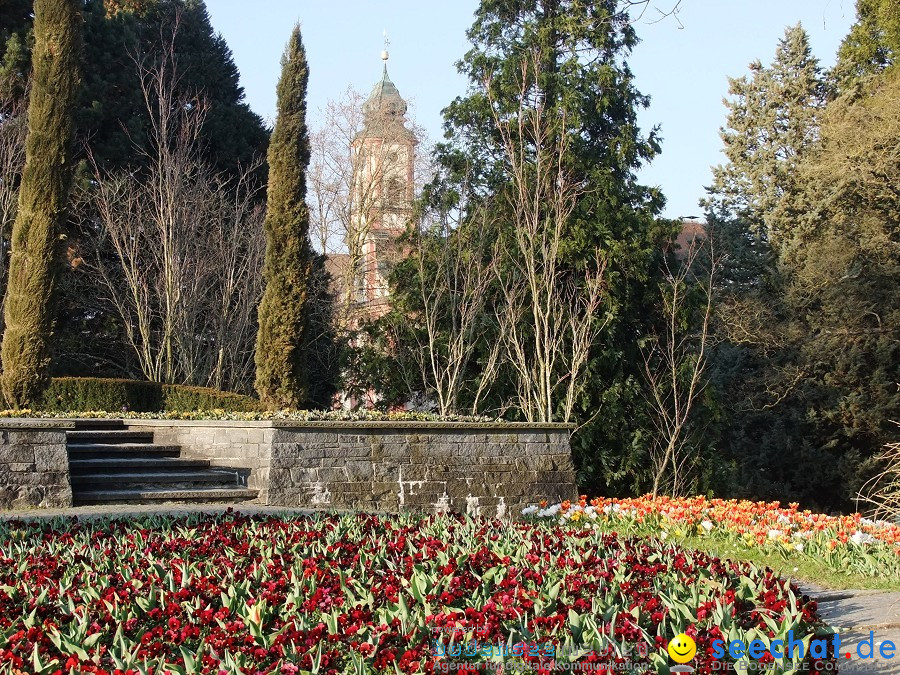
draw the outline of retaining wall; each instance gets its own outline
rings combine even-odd
[[[247,486],[259,490],[259,502],[267,505],[351,508],[385,511],[405,509],[452,510],[489,516],[515,515],[526,505],[542,498],[553,500],[574,498],[577,494],[569,444],[570,428],[565,425],[491,424],[412,422],[269,422],[125,420],[129,428],[153,430],[156,443],[181,445],[183,457],[209,458],[215,465],[248,468]]]
[[[73,423],[37,420],[4,420],[0,425],[0,509],[33,508],[64,508],[72,505],[72,494],[69,473],[65,429],[74,427]]]

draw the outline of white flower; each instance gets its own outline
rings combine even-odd
[[[802,553],[804,549],[804,545],[802,543],[798,543],[794,545],[795,550]],[[796,572],[796,567],[795,570]]]
[[[539,507],[534,505],[526,507],[521,511],[522,515],[531,515],[539,511]]]
[[[712,522],[708,520],[702,520],[701,525],[706,532],[710,532],[713,528],[714,526]]]
[[[538,511],[538,517],[547,518],[555,518],[561,509],[561,504],[555,504],[542,510]]]
[[[776,539],[782,536],[783,532],[780,530],[775,529],[771,529],[769,530],[768,531],[768,538],[771,539]]]
[[[857,545],[868,544],[873,543],[877,541],[875,537],[869,534],[860,531],[856,531],[850,538],[853,543]]]

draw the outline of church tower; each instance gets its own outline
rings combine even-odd
[[[347,243],[353,269],[355,302],[365,307],[370,314],[378,315],[387,310],[388,276],[392,260],[400,254],[396,241],[405,231],[412,213],[414,182],[415,135],[406,125],[407,105],[388,75],[387,67],[388,51],[381,52],[384,63],[382,78],[374,87],[363,107],[364,127],[353,141],[352,152],[354,168],[351,220],[354,226]]]

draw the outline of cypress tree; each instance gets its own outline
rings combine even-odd
[[[7,403],[17,407],[28,405],[39,393],[46,381],[50,359],[49,342],[53,326],[54,257],[65,220],[67,203],[72,176],[71,150],[73,131],[73,115],[79,83],[82,40],[81,18],[78,0],[36,0],[34,6],[33,80],[28,111],[28,131],[26,143],[26,162],[22,177],[17,215],[12,234],[10,268],[5,307],[5,330],[2,343],[2,390]]]
[[[265,288],[258,312],[259,327],[256,349],[256,388],[261,400],[270,408],[297,408],[307,400],[306,363],[308,284],[312,258],[309,237],[309,213],[306,204],[306,169],[311,155],[306,120],[307,62],[299,25],[294,29],[282,60],[282,72],[277,88],[277,116],[268,151],[269,176],[267,213],[265,222],[266,248],[264,271]]]

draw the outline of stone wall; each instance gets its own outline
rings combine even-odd
[[[248,487],[259,490],[259,502],[271,505],[396,511],[400,509],[453,510],[490,516],[515,515],[526,505],[543,498],[554,500],[572,498],[577,494],[568,438],[570,430],[566,425],[480,424],[405,422],[229,422],[127,420],[129,428],[153,429],[155,443],[182,445],[182,456],[210,459],[216,465],[249,468]]]
[[[74,427],[71,423],[50,423],[37,420],[8,420],[0,424],[0,509],[43,507],[41,508],[64,508],[72,505],[72,494],[70,481],[65,429]]]
[[[129,429],[153,431],[155,444],[182,446],[181,457],[209,459],[214,465],[249,470],[249,475],[245,477],[249,488],[259,490],[262,503],[266,503],[265,494],[268,487],[268,470],[272,442],[275,431],[272,422],[254,422],[219,420],[211,421],[148,420],[124,420]]]

